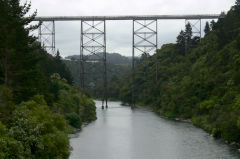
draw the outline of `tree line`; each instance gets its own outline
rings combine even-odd
[[[177,117],[191,119],[194,124],[202,128],[217,137],[223,138],[231,142],[240,142],[240,78],[240,1],[237,0],[235,5],[228,12],[223,18],[219,18],[217,22],[206,23],[205,30],[205,36],[201,39],[192,35],[192,29],[190,24],[187,24],[185,30],[180,32],[178,36],[175,44],[167,44],[157,51],[157,53],[137,66],[138,72],[153,72],[156,68],[156,57],[158,62],[158,80],[156,80],[155,75],[141,75],[137,74],[135,78],[136,82],[136,100],[138,105],[144,105],[151,106],[158,114],[174,118]],[[123,85],[121,89],[118,88],[119,94],[119,98],[125,103],[131,104],[131,75],[130,72],[127,78],[121,80]]]
[[[49,54],[42,48],[36,37],[30,35],[30,32],[38,28],[40,24],[34,25],[31,23],[37,14],[35,11],[31,16],[29,13],[31,7],[31,3],[20,4],[20,0],[0,0],[0,92],[0,159],[54,159],[52,158],[66,159],[69,157],[70,151],[69,140],[67,135],[76,129],[80,129],[83,122],[89,122],[96,119],[95,104],[88,94],[78,88],[72,86],[73,79],[69,70],[62,61],[59,51],[55,57]]]

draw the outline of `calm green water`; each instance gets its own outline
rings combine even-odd
[[[174,121],[161,118],[152,112],[140,109],[132,110],[128,107],[121,106],[119,102],[109,102],[109,109],[103,111],[100,107],[102,103],[96,100],[98,120],[90,124],[83,129],[76,138],[72,138],[70,142],[73,150],[69,159],[235,159],[240,158],[240,155],[233,149],[219,140],[217,140],[210,136],[202,130],[193,126],[188,123]]]

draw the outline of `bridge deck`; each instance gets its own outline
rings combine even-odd
[[[198,15],[141,15],[143,16],[139,15],[121,16],[53,16],[37,17],[33,20],[36,21],[77,21],[84,20],[88,21],[93,20],[157,20],[155,19],[164,20],[168,20],[187,19],[216,19],[221,17],[221,15],[219,14],[200,14]]]

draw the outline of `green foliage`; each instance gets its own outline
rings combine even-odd
[[[187,44],[190,44],[191,42],[192,37],[193,33],[192,32],[192,28],[190,24],[191,23],[187,23],[185,27],[185,39]]]
[[[21,142],[24,148],[24,154],[25,158],[68,158],[69,152],[68,153],[69,146],[67,136],[64,132],[66,126],[66,122],[65,122],[63,117],[58,114],[53,114],[48,107],[42,96],[37,96],[32,100],[21,103],[13,113],[13,117],[11,121],[9,132],[9,136],[14,139]],[[50,139],[51,143],[45,141]]]
[[[0,157],[4,159],[11,158],[17,158],[21,159],[26,158],[56,158],[67,159],[69,155],[69,144],[67,136],[65,133],[66,123],[63,116],[59,114],[53,114],[50,110],[43,98],[43,96],[37,96],[33,97],[31,101],[24,102],[17,106],[15,110],[13,111],[11,121],[10,119],[9,130],[4,125],[0,123]]]
[[[6,87],[4,86],[0,86],[0,121],[3,121],[4,123],[8,121],[10,117],[11,112],[14,110],[14,105],[12,101],[12,94],[10,90]]]
[[[0,158],[3,159],[23,159],[25,158],[24,153],[24,149],[22,145],[19,141],[17,141],[14,139],[8,137],[4,137],[0,136]]]
[[[158,60],[158,80],[156,81],[154,75],[143,76],[136,74],[136,89],[135,91],[137,103],[141,103],[153,106],[157,113],[171,117],[179,117],[191,119],[194,124],[213,134],[214,136],[223,138],[230,141],[240,142],[240,99],[239,95],[240,89],[240,46],[240,8],[236,5],[226,14],[224,18],[220,18],[217,22],[211,21],[211,29],[207,27],[207,35],[195,46],[188,49],[185,55],[185,46],[189,41],[188,45],[194,44],[194,37],[192,37],[190,25],[187,25],[185,31],[181,31],[177,39],[177,44],[170,44],[162,46],[155,55],[138,65],[136,69],[140,72],[155,72],[156,64],[152,61]],[[131,76],[130,73],[121,90],[121,100],[125,103],[131,103]]]
[[[211,30],[215,30],[216,28],[216,23],[213,19],[210,23]]]
[[[179,47],[181,52],[182,52],[186,51],[184,50],[185,48],[185,41],[186,43],[185,38],[185,32],[183,31],[181,31],[177,38],[177,43]]]
[[[73,129],[68,123],[66,119],[66,114],[70,113],[77,114],[77,120],[85,122],[89,122],[96,119],[95,105],[93,101],[80,90],[70,85],[72,82],[72,78],[70,72],[62,61],[58,51],[56,58],[46,52],[37,41],[35,37],[29,36],[29,32],[37,28],[39,25],[33,26],[30,23],[37,14],[29,15],[30,3],[26,3],[20,6],[20,0],[1,0],[0,3],[0,46],[0,136],[0,158],[3,159],[67,159],[69,156],[69,140],[67,136]],[[76,125],[80,127],[81,123]]]
[[[115,63],[121,62],[121,58],[126,58],[128,57],[117,57],[113,59],[109,59],[108,63],[107,64],[107,71],[108,89],[108,96],[112,99],[118,99],[119,97],[119,93],[121,86],[123,82],[124,81],[120,80],[125,74],[127,72],[130,70],[130,65],[125,63],[121,64],[113,64],[113,62],[117,62]],[[103,68],[103,63],[99,62],[92,63],[88,62],[84,64],[84,69],[87,70],[87,74],[85,76],[85,85],[86,91],[90,94],[95,98],[102,98],[103,82],[103,74],[102,76]],[[74,85],[76,86],[80,86],[80,80],[79,76],[80,68],[80,61],[78,60],[65,60],[64,63],[65,63],[72,74],[74,79]],[[115,55],[109,54],[108,54],[110,57]],[[120,61],[116,60],[119,58]]]
[[[217,97],[213,97],[213,99],[207,100],[203,100],[205,101],[201,102],[199,107],[202,112],[209,113],[209,111],[215,107],[218,101]]]
[[[200,37],[195,36],[193,37],[192,27],[190,23],[187,23],[185,27],[185,31],[181,30],[181,31],[177,37],[177,45],[178,49],[176,51],[180,54],[184,55],[190,51],[191,49],[196,47],[200,40]]]
[[[206,22],[206,24],[204,30],[204,31],[206,35],[211,31],[210,27],[209,22]]]
[[[64,82],[60,79],[61,80],[52,80],[53,83],[55,83],[56,88],[58,91],[57,95],[58,101],[53,105],[53,109],[58,112],[62,114],[77,113],[80,118],[82,122],[89,122],[96,119],[96,112],[95,103],[92,101],[93,100],[84,94],[79,90],[71,86]]]
[[[0,84],[3,84],[9,88],[10,88],[13,93],[13,98],[14,102],[19,103],[24,100],[28,100],[33,96],[37,94],[43,94],[47,97],[47,102],[52,102],[52,98],[49,92],[49,76],[56,72],[60,74],[64,78],[71,84],[72,82],[72,78],[70,72],[61,60],[59,56],[53,57],[47,53],[44,49],[41,48],[40,44],[36,41],[36,37],[29,36],[29,32],[37,28],[38,25],[35,26],[31,25],[31,21],[36,17],[36,13],[29,16],[28,12],[32,4],[28,3],[21,5],[19,0],[2,0],[0,3],[1,8],[0,19],[1,26],[0,27],[0,35],[1,33],[0,41],[1,45],[0,50]]]
[[[44,71],[47,75],[48,77],[55,73],[58,73],[62,78],[66,80],[68,84],[73,84],[73,79],[70,71],[61,58],[60,53],[61,52],[57,51],[57,55],[54,57],[48,55],[50,54],[46,54],[45,57],[42,57],[44,60],[41,61],[40,65],[45,69]]]
[[[0,66],[1,78],[0,83],[12,88],[14,95],[14,99],[17,95],[16,101],[20,102],[20,98],[25,100],[28,95],[37,93],[37,87],[41,82],[38,78],[42,76],[38,72],[36,64],[38,59],[33,50],[35,46],[33,46],[35,39],[34,37],[29,36],[29,32],[38,26],[29,25],[30,23],[36,15],[36,12],[32,15],[26,17],[31,5],[27,3],[20,7],[20,0],[12,0],[10,1],[4,0],[0,2],[1,9],[0,20],[1,25],[0,28],[0,32],[1,36],[0,41],[1,45],[0,50]],[[28,26],[30,27],[23,27]],[[25,96],[22,95],[25,94]]]
[[[70,125],[76,128],[81,128],[82,122],[80,117],[77,113],[73,112],[73,113],[66,114],[66,118],[69,122]]]

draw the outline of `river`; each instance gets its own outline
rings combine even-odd
[[[97,108],[97,120],[84,127],[77,137],[71,139],[70,143],[73,149],[71,153],[70,159],[236,159],[240,158],[240,155],[235,152],[237,151],[225,144],[223,141],[215,139],[202,130],[193,126],[193,125],[189,123],[170,120],[161,118],[153,112],[142,109],[137,109],[133,110],[129,107],[121,106],[119,102],[109,102],[109,108],[106,110],[101,110],[101,101],[95,101]]]

